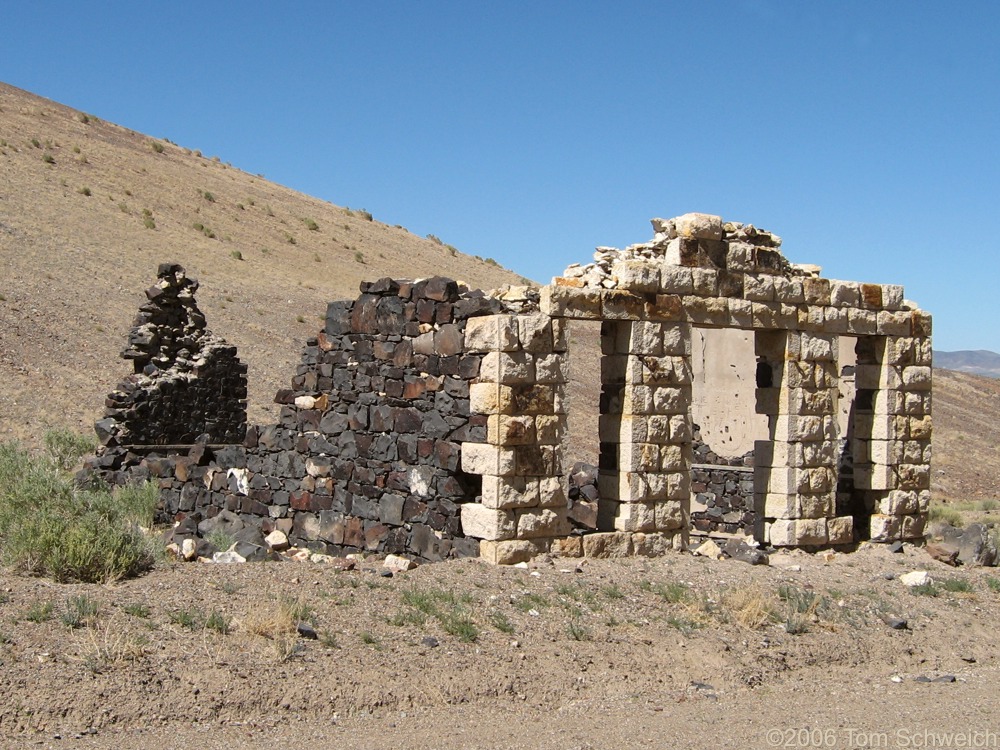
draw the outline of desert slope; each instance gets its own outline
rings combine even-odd
[[[488,260],[477,259],[354,211],[312,198],[179,146],[143,135],[0,83],[0,439],[18,437],[33,443],[48,423],[87,431],[103,407],[103,396],[129,368],[117,356],[146,287],[153,283],[158,262],[177,261],[203,283],[198,300],[213,330],[235,344],[249,366],[251,421],[269,421],[273,393],[291,379],[303,340],[318,331],[327,301],[356,297],[360,280],[384,277],[423,277],[441,273],[485,289],[521,281],[520,277]]]

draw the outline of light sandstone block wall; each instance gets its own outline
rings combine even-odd
[[[471,410],[488,415],[490,429],[486,443],[462,445],[462,469],[483,476],[482,502],[462,505],[464,533],[483,539],[482,555],[498,562],[512,562],[554,547],[565,554],[646,553],[685,544],[689,525],[692,458],[692,328],[730,328],[752,332],[757,363],[756,412],[767,417],[768,439],[755,443],[755,505],[758,541],[778,546],[845,545],[862,538],[884,541],[922,537],[929,502],[931,346],[931,316],[903,298],[902,286],[824,279],[815,267],[791,265],[778,250],[780,239],[771,233],[706,214],[690,214],[670,220],[653,220],[655,239],[621,250],[598,248],[593,265],[573,266],[541,291],[541,314],[488,316],[468,322],[466,348],[486,354],[479,382],[472,386]],[[570,536],[561,441],[566,431],[565,375],[568,359],[564,319],[602,320],[599,509],[596,534]],[[837,506],[843,444],[850,453],[852,507]],[[840,404],[840,362],[856,360],[853,404]],[[840,352],[841,337],[856,339],[856,353]],[[850,414],[845,433],[837,418],[844,409]]]

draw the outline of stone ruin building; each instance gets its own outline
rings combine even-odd
[[[549,286],[481,292],[444,278],[364,282],[358,299],[330,303],[323,330],[308,340],[289,388],[275,394],[281,412],[276,424],[246,427],[246,369],[233,349],[208,331],[192,296],[197,286],[178,265],[162,264],[122,354],[135,369],[110,395],[97,430],[102,445],[85,470],[114,485],[148,478],[160,485],[160,521],[208,519],[227,510],[267,532],[283,530],[293,544],[332,555],[363,551],[404,554],[422,562],[475,554],[495,563],[515,563],[547,551],[567,556],[649,555],[686,547],[691,534],[746,535],[764,546],[813,548],[922,538],[928,510],[931,421],[931,318],[903,296],[902,286],[822,279],[818,268],[790,264],[772,233],[702,213],[654,221],[655,239],[621,250],[599,247],[592,265],[572,266]],[[597,479],[583,492],[567,478],[568,375],[574,354],[567,334],[573,321],[600,322],[600,404],[573,404],[573,409],[599,408]]]

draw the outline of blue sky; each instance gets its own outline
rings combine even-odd
[[[739,0],[712,2],[243,2],[73,2],[8,3],[4,9],[0,80],[154,136],[162,137],[340,205],[368,208],[377,219],[441,238],[468,253],[491,257],[531,279],[547,281],[571,262],[587,262],[596,245],[622,246],[651,238],[648,218],[703,210],[782,234],[791,261],[820,264],[829,277],[906,285],[907,296],[935,314],[935,348],[1000,350],[996,289],[1000,274],[1000,2],[838,2]]]

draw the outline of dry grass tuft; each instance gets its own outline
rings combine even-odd
[[[755,585],[747,588],[723,591],[719,598],[719,611],[726,618],[748,629],[758,629],[774,620],[775,603],[774,596],[759,586]]]

